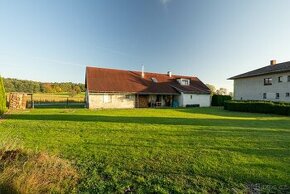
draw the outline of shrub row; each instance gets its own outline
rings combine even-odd
[[[2,77],[0,77],[0,115],[2,115],[6,110],[6,98],[4,86]]]
[[[214,95],[213,94],[212,99],[211,105],[214,106],[224,106],[224,102],[232,99],[232,97],[228,95]]]
[[[290,115],[290,103],[279,102],[265,101],[226,101],[224,104],[224,108],[225,110],[236,111],[244,112],[259,113],[273,114],[284,115]]]

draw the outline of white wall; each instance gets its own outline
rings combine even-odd
[[[264,75],[255,77],[238,79],[234,80],[234,99],[237,100],[261,100],[282,101],[290,102],[290,97],[286,97],[286,93],[290,91],[290,82],[287,82],[287,76],[290,75],[290,71],[289,73],[283,73],[268,75]],[[272,78],[272,85],[264,85],[264,78]],[[284,82],[278,82],[278,77],[282,75],[282,81]],[[267,99],[263,99],[263,93],[267,93]],[[280,93],[280,98],[276,100],[276,93]]]
[[[106,108],[135,108],[135,95],[133,94],[96,94],[90,93],[89,96],[89,109]],[[104,102],[108,100],[108,99],[106,96],[104,101],[104,95],[111,95],[111,98],[110,96],[111,101],[107,102]],[[126,95],[130,95],[130,99],[126,98]]]
[[[209,94],[186,94],[182,93],[179,99],[179,105],[185,107],[187,105],[195,104],[199,104],[201,108],[202,107],[209,107],[211,103],[211,98]]]

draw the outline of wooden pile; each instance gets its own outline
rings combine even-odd
[[[22,110],[26,109],[27,103],[27,94],[23,93],[10,93],[9,100],[9,109],[22,109]]]

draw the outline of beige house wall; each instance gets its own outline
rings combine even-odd
[[[287,79],[290,74],[290,72],[286,73],[272,74],[247,78],[243,78],[234,80],[234,99],[237,100],[262,100],[281,101],[290,102],[290,97],[286,97],[286,92],[290,93],[290,83]],[[272,78],[272,85],[264,85],[264,79],[267,78]],[[263,93],[267,93],[267,99],[263,99]],[[278,77],[279,77],[282,76],[282,82],[278,82]],[[276,93],[279,93],[280,96],[279,99],[276,99]]]
[[[88,96],[88,107],[89,109],[108,108],[135,108],[135,95],[133,94],[99,94],[89,93]]]

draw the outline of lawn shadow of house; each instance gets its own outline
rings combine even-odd
[[[140,124],[175,125],[207,126],[208,127],[225,127],[244,128],[267,129],[289,129],[290,124],[290,120],[281,119],[269,120],[263,120],[239,119],[213,118],[209,119],[197,118],[186,118],[164,117],[143,117],[115,116],[93,115],[85,115],[63,114],[51,114],[47,115],[35,114],[24,114],[13,114],[7,115],[6,119],[24,120],[28,120],[53,121],[61,121],[84,122],[106,122],[117,123]]]
[[[275,117],[287,117],[287,116],[271,114],[256,113],[244,112],[232,111],[226,110],[225,111],[223,107],[210,107],[211,110],[209,112],[208,108],[209,109],[208,107],[204,108],[183,108],[175,109],[175,111],[182,112],[182,113],[197,114],[211,115],[216,116],[225,117],[240,118],[246,118],[250,117],[259,119],[260,118],[270,118],[274,116]],[[290,121],[290,117],[288,117],[289,119],[289,123]]]

